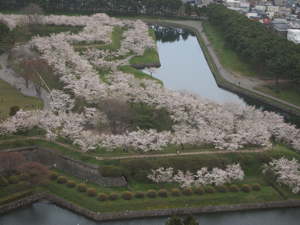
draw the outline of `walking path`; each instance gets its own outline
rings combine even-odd
[[[172,154],[164,154],[144,155],[137,155],[135,152],[134,155],[125,156],[113,157],[109,157],[111,159],[122,159],[143,158],[149,158],[164,157],[180,155],[200,155],[215,154],[219,154],[242,153],[240,154],[249,153],[257,153],[266,151],[271,148],[267,147],[266,147],[261,149],[255,150],[240,150],[232,152],[232,151],[221,150],[217,151],[205,151],[181,153],[177,154],[176,153]],[[50,142],[64,147],[77,152],[82,153],[84,153],[79,149],[71,146],[57,141],[48,140],[44,137],[40,137],[32,136],[33,137],[29,137],[20,139],[12,139],[1,141],[0,140],[0,144],[5,143],[3,142],[8,141],[12,142],[16,140],[20,140],[33,139],[49,141]],[[107,157],[100,157],[89,154],[92,157],[98,160],[102,160]],[[113,153],[113,151],[111,155],[115,154]]]
[[[245,89],[263,96],[276,101],[300,110],[300,106],[295,105],[293,104],[277,98],[263,93],[255,90],[252,88],[259,85],[268,84],[269,84],[269,81],[264,81],[259,79],[243,77],[237,74],[235,74],[237,77],[231,75],[227,70],[223,68],[212,46],[204,32],[203,33],[202,21],[168,21],[169,23],[173,23],[187,26],[192,27],[198,30],[211,56],[214,61],[217,68],[219,68],[219,72],[222,77],[222,78],[231,83],[241,87]]]
[[[0,63],[3,68],[0,72],[0,78],[7,82],[18,89],[21,88],[21,93],[25,95],[36,97],[37,97],[36,91],[33,87],[34,82],[29,81],[29,88],[26,88],[24,80],[21,76],[15,73],[12,69],[8,69],[7,67],[8,65],[7,61],[8,55],[8,53],[3,53],[0,57]],[[44,103],[44,110],[49,110],[51,109],[50,104],[51,100],[46,96],[50,95],[43,89],[42,91],[41,98],[43,99]]]

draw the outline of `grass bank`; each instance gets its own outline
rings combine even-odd
[[[23,94],[18,90],[10,84],[1,79],[0,80],[0,100],[1,98],[0,106],[0,110],[2,114],[6,117],[10,116],[9,115],[10,109],[11,107],[16,105],[20,107],[23,111],[31,110],[33,104],[35,109],[41,109],[41,111],[44,107],[44,102],[43,100],[36,97],[28,96]],[[25,107],[27,103],[29,107]]]

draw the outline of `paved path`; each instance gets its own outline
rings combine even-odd
[[[36,91],[34,90],[33,86],[33,82],[29,81],[29,88],[26,88],[25,83],[24,85],[24,80],[21,76],[17,74],[11,69],[7,69],[6,66],[8,65],[7,61],[8,55],[8,53],[3,53],[0,57],[0,63],[3,68],[0,72],[0,78],[17,88],[21,88],[21,93],[25,95],[36,97],[37,97]],[[44,110],[49,110],[51,109],[50,104],[51,99],[46,96],[50,95],[43,88],[42,92],[41,97],[44,101]]]
[[[169,21],[167,22],[174,23],[175,23],[196,28],[199,32],[208,50],[214,61],[217,68],[220,68],[219,72],[222,77],[227,81],[238,86],[240,86],[252,92],[254,92],[270,99],[276,100],[276,101],[295,108],[300,110],[300,106],[298,106],[280,99],[274,97],[255,90],[252,88],[258,85],[267,84],[265,83],[269,84],[270,81],[264,81],[259,79],[243,77],[238,74],[235,73],[234,76],[224,68],[222,66],[212,46],[204,32],[201,33],[202,30],[203,32],[202,21]],[[165,22],[167,21],[162,21]]]

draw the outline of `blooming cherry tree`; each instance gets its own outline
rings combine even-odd
[[[163,184],[166,183],[170,183],[174,180],[172,179],[173,173],[173,168],[169,167],[170,168],[165,169],[162,167],[160,167],[160,168],[156,170],[152,170],[152,174],[148,174],[147,177],[151,180],[156,183],[160,183],[161,184],[161,188],[163,188]]]

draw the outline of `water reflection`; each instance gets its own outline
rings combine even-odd
[[[25,208],[16,210],[0,216],[0,224],[3,225],[42,225],[95,225],[99,224],[104,225],[164,225],[168,217],[146,218],[131,220],[100,222],[95,222],[77,214],[55,205],[44,202],[37,202]],[[213,224],[222,225],[251,225],[256,224],[273,225],[298,224],[300,220],[300,208],[287,208],[285,209],[275,209],[252,211],[221,213],[201,214],[195,215],[197,222],[202,225],[209,225]]]
[[[201,93],[202,97],[213,99],[221,103],[224,101],[237,101],[246,105],[254,106],[258,109],[276,112],[284,117],[285,121],[296,125],[300,129],[300,118],[277,109],[273,107],[250,98],[218,87],[209,68],[196,38],[190,31],[170,27],[150,26],[155,29],[155,31],[158,47],[159,45],[159,55],[162,67],[161,65],[158,72],[152,75],[160,79],[161,79],[166,87],[175,90],[186,89]]]

